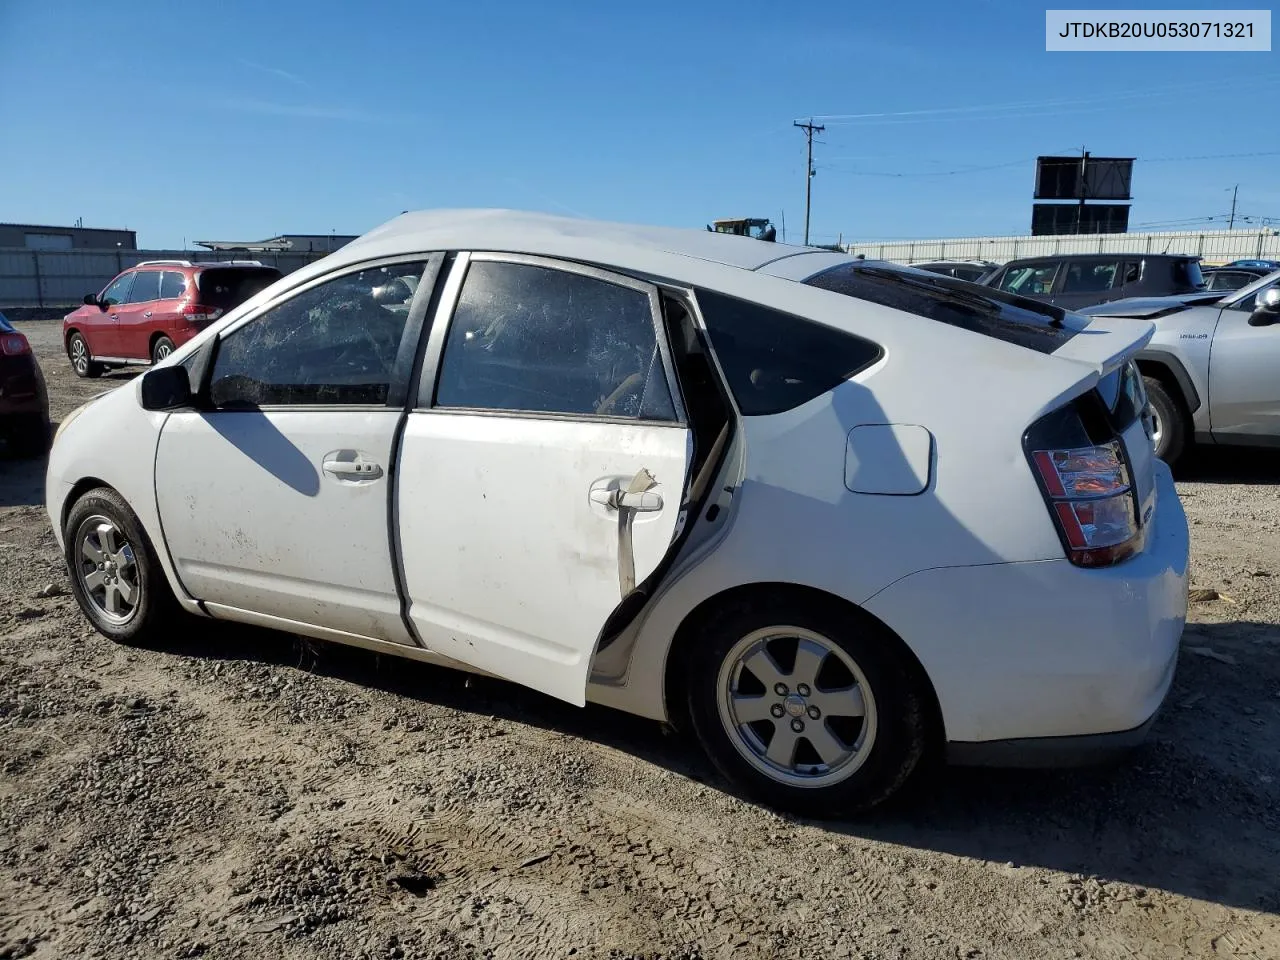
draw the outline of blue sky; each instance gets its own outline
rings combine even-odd
[[[132,227],[145,247],[175,246],[197,239],[257,239],[285,232],[360,233],[407,209],[447,206],[503,206],[697,228],[719,215],[761,215],[785,222],[788,239],[800,239],[804,210],[804,137],[791,122],[810,115],[881,115],[829,123],[816,146],[812,238],[817,241],[1029,232],[1035,155],[1088,148],[1096,155],[1135,156],[1133,224],[1225,214],[1237,182],[1240,213],[1280,218],[1280,127],[1274,123],[1280,90],[1278,53],[1046,53],[1043,5],[1017,0],[947,0],[784,4],[743,0],[675,3],[349,2],[200,3],[0,0],[0,220]],[[1248,6],[1197,0],[1200,7]]]

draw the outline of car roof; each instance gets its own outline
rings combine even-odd
[[[351,262],[400,252],[442,250],[496,251],[547,255],[597,262],[626,263],[629,254],[660,254],[754,271],[788,257],[828,252],[816,248],[782,244],[699,229],[688,229],[624,224],[505,209],[456,209],[409,212],[396,217],[329,255],[330,263]]]
[[[1178,254],[1127,252],[1092,253],[1060,254],[1012,259],[1004,266],[1022,265],[1055,262],[1064,262],[1116,258],[1128,258],[1146,260],[1196,260],[1200,259],[1197,255],[1185,254]]]

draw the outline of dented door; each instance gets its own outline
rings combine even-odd
[[[659,322],[657,290],[643,283],[590,268],[525,257],[474,255],[457,260],[442,293],[442,317],[432,334],[418,406],[408,417],[398,457],[397,510],[401,556],[411,621],[429,650],[577,704],[583,704],[591,661],[601,629],[621,600],[657,570],[679,530],[687,483],[689,435]]]

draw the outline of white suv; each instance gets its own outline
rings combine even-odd
[[[83,407],[63,423],[49,463],[47,505],[81,607],[99,632],[124,643],[163,643],[177,611],[254,624],[501,676],[579,705],[590,700],[692,729],[720,770],[748,794],[815,816],[867,808],[892,794],[933,744],[963,763],[1063,763],[1138,742],[1170,688],[1186,608],[1187,526],[1167,468],[1152,457],[1141,380],[1128,360],[1152,336],[1150,323],[1091,319],[923,271],[745,238],[495,211],[406,214],[256,295],[142,377]]]

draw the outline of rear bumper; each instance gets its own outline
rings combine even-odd
[[[1187,606],[1188,535],[1186,519],[1166,465],[1156,464],[1157,504],[1143,552],[1110,569],[1080,569],[1064,559],[921,571],[891,586],[867,602],[866,608],[895,630],[918,656],[937,693],[950,752],[960,760],[982,754],[1013,759],[1030,753],[1103,755],[1139,742],[1171,688]]]
[[[1011,768],[1060,768],[1084,766],[1104,763],[1122,758],[1143,743],[1159,715],[1158,709],[1146,722],[1129,730],[1119,732],[1071,736],[1013,739],[979,742],[949,742],[946,747],[946,761],[954,765]]]

